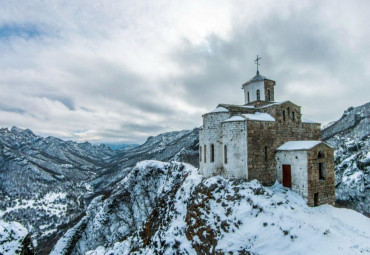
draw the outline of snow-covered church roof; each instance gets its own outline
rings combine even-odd
[[[254,114],[245,114],[241,115],[243,116],[250,120],[263,121],[275,121],[275,118],[270,115],[271,114],[265,113],[257,112]]]
[[[230,118],[223,121],[224,122],[241,121],[249,120],[262,121],[275,121],[275,120],[270,114],[257,112],[254,114],[245,114],[234,116],[233,116]]]
[[[276,149],[276,150],[281,151],[287,151],[304,150],[309,150],[321,143],[324,143],[321,141],[312,141],[308,140],[310,141],[290,141],[285,143]]]
[[[245,121],[246,119],[240,116],[232,116],[232,117],[223,121],[223,122],[227,122],[240,121]]]
[[[257,72],[257,74],[251,79],[243,84],[242,86],[255,82],[259,81],[270,80],[269,78],[268,80],[268,78],[264,76],[259,74],[259,72]]]
[[[224,107],[218,106],[220,107],[218,107],[210,112],[211,113],[225,112],[229,112],[229,110]]]
[[[319,122],[308,119],[302,117],[302,123],[306,123],[317,124],[322,124]]]

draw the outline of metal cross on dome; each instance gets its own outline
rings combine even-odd
[[[254,61],[257,66],[257,74],[259,74],[258,66],[260,65],[259,62],[259,60],[262,58],[258,56],[258,53],[257,56],[256,60],[254,60]]]

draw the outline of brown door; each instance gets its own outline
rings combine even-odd
[[[291,165],[283,165],[283,186],[290,188],[291,188]]]

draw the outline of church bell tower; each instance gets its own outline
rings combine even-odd
[[[244,90],[245,104],[248,105],[258,105],[265,104],[269,102],[274,102],[274,91],[275,81],[269,79],[262,75],[260,75],[258,67],[260,65],[259,61],[261,58],[257,56],[255,62],[257,66],[257,73],[253,78],[242,85],[242,89]]]

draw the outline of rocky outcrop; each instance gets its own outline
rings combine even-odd
[[[32,255],[36,254],[29,234],[25,227],[23,227],[20,223],[16,222],[5,222],[2,220],[0,220],[0,254],[5,255],[13,255],[17,254],[22,255]]]
[[[309,250],[311,254],[357,254],[369,252],[370,246],[368,242],[370,225],[366,217],[352,210],[338,208],[328,205],[317,207],[308,207],[302,197],[278,184],[268,188],[261,185],[258,181],[230,180],[217,176],[206,179],[199,175],[198,170],[189,165],[180,163],[166,163],[155,161],[145,161],[139,163],[116,187],[110,195],[95,198],[87,211],[88,222],[81,233],[80,227],[87,219],[83,219],[74,229],[79,231],[80,240],[69,242],[59,241],[52,254],[63,254],[63,247],[74,247],[71,254],[86,254],[90,255],[105,254],[227,254],[304,254]],[[69,240],[67,235],[60,240]]]
[[[370,216],[370,129],[370,103],[357,107],[351,107],[345,111],[342,118],[322,130],[322,136],[324,140],[335,148],[336,201],[338,206],[341,206],[354,209],[368,216]]]

